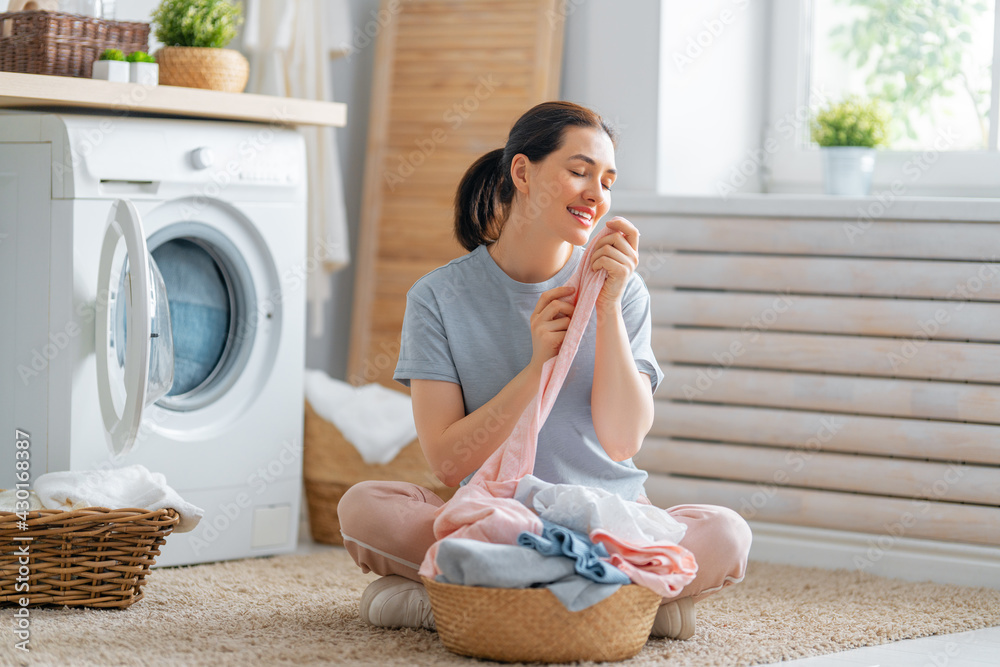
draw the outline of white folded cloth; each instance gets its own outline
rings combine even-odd
[[[195,528],[204,514],[204,510],[183,500],[177,492],[168,485],[162,473],[151,473],[144,465],[136,464],[112,470],[54,472],[41,475],[34,483],[34,488],[45,508],[69,510],[85,507],[105,507],[110,509],[137,508],[151,510],[171,508],[179,513],[180,521],[173,531],[180,533],[187,532]]]
[[[343,435],[358,451],[367,464],[386,464],[393,460],[400,450],[415,439],[417,434],[412,412],[412,404],[409,396],[376,383],[355,387],[345,382],[331,378],[325,372],[316,370],[305,370],[305,396],[317,414],[335,425]]]
[[[10,512],[14,512],[18,511],[16,504],[17,502],[17,489],[4,490],[0,489],[0,511]],[[28,501],[28,511],[45,509],[34,490],[28,492],[27,503]]]
[[[514,497],[537,513],[540,518],[590,536],[594,530],[605,530],[617,537],[632,543],[667,542],[678,544],[684,536],[687,526],[676,519],[665,510],[652,505],[625,500],[615,494],[599,488],[570,484],[553,484],[529,474],[519,480]]]

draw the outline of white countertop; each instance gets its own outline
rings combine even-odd
[[[161,114],[200,118],[239,120],[291,125],[345,126],[347,113],[346,104],[244,93],[235,93],[171,86],[146,86],[130,83],[118,83],[84,78],[0,72],[0,108],[32,109],[39,108],[105,109],[117,114]]]

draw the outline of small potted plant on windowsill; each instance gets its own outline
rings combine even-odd
[[[151,16],[156,38],[165,45],[155,53],[159,67],[159,82],[164,85],[184,86],[242,93],[248,79],[249,65],[245,57],[236,50],[223,48],[236,36],[238,26],[242,20],[242,7],[227,0],[163,0]]]
[[[130,82],[142,84],[140,85],[154,86],[158,84],[158,65],[153,57],[145,52],[141,51],[135,51],[127,56],[126,60],[128,61],[130,69]]]
[[[826,194],[857,196],[866,196],[870,193],[872,175],[874,168],[876,147],[887,144],[888,116],[877,100],[866,101],[857,96],[849,96],[839,103],[831,103],[819,111],[811,123],[811,137],[820,146],[823,161],[824,187]]]
[[[106,49],[99,55],[98,60],[94,61],[92,71],[92,78],[106,80],[114,82],[129,82],[130,74],[129,64],[126,60],[124,53],[120,50],[116,49]]]

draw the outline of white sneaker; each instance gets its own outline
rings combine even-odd
[[[672,601],[659,607],[650,635],[654,637],[661,637],[679,640],[686,640],[693,636],[695,631],[696,615],[693,598],[687,597]]]
[[[396,575],[388,575],[377,579],[368,586],[362,595],[359,607],[360,617],[367,623],[374,626],[392,628],[399,627],[436,629],[430,600],[425,587],[421,583]]]

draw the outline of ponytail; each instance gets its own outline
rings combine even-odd
[[[458,187],[455,202],[455,237],[468,252],[474,250],[480,245],[492,243],[498,238],[500,225],[506,217],[506,208],[501,197],[501,185],[510,177],[503,171],[504,157],[504,148],[493,150],[481,157],[467,170]]]
[[[460,182],[455,199],[455,237],[466,250],[473,251],[480,245],[489,245],[496,241],[510,212],[515,190],[510,174],[512,159],[522,153],[533,163],[541,161],[561,146],[566,126],[594,127],[603,130],[615,146],[618,142],[615,130],[592,110],[570,102],[556,101],[539,104],[523,114],[515,123],[510,132],[505,148],[493,150],[478,159],[467,171]]]

